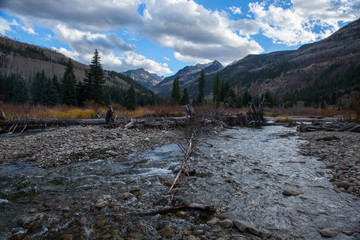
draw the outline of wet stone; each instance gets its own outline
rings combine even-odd
[[[226,219],[221,221],[220,220],[219,225],[225,228],[229,228],[234,226],[233,221],[230,220],[230,219]]]
[[[168,237],[173,235],[173,232],[171,228],[167,225],[166,224],[163,228],[158,231],[158,232],[160,235],[160,236],[164,237]]]
[[[186,216],[187,214],[187,212],[185,211],[178,211],[177,213],[176,211],[176,216],[181,217],[181,218]]]
[[[128,200],[133,197],[133,194],[129,193],[130,192],[125,192],[123,196],[124,201],[125,200]]]
[[[291,190],[287,189],[285,190],[281,193],[285,196],[295,196],[300,194],[301,193]]]
[[[335,228],[324,228],[320,230],[319,229],[320,234],[325,237],[332,238],[330,237],[335,237],[339,234],[339,230]]]

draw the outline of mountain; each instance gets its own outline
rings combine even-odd
[[[198,64],[194,66],[187,66],[184,68],[180,70],[174,75],[166,78],[158,84],[152,89],[156,94],[162,97],[170,96],[171,95],[173,80],[177,77],[179,77],[179,80],[181,89],[185,88],[186,87],[196,85],[201,72],[203,70],[205,74],[210,74],[218,71],[223,69],[224,68],[221,63],[215,60],[215,61],[205,64]]]
[[[140,69],[125,71],[127,72],[123,72],[123,74],[130,77],[148,89],[151,89],[157,84],[163,80],[163,78],[155,74],[150,73],[142,68],[138,68]]]
[[[28,87],[30,83],[35,76],[37,72],[44,71],[47,77],[52,78],[55,74],[59,80],[61,80],[65,71],[65,66],[68,60],[67,56],[52,50],[43,48],[25,43],[20,42],[4,37],[0,36],[0,73],[8,76],[12,74],[20,75],[27,83]],[[117,72],[105,70],[106,85],[111,86],[117,86],[127,90],[132,84],[137,92],[145,94],[154,94],[129,77]],[[77,61],[73,60],[74,72],[77,79],[82,81],[85,77],[85,72],[88,66]]]
[[[257,55],[249,55],[242,59],[222,69],[219,73],[221,79],[229,82],[232,87],[241,86],[243,90],[247,87],[253,96],[259,96],[268,90],[274,95],[281,99],[284,95],[289,94],[293,97],[297,94],[307,94],[311,91],[318,95],[328,95],[337,93],[341,95],[348,94],[360,87],[360,67],[360,19],[349,24],[325,39],[318,42],[301,46],[298,50],[290,51],[283,51]],[[210,98],[213,86],[213,81],[215,74],[208,74],[206,77],[206,87],[205,92]],[[194,82],[188,89],[193,95],[196,90],[197,86]],[[305,100],[305,96],[297,96],[297,100]],[[314,96],[320,98],[326,96]]]

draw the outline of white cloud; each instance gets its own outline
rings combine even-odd
[[[264,35],[272,39],[274,43],[279,43],[289,45],[297,45],[317,41],[329,35],[339,29],[338,21],[348,22],[357,19],[360,15],[360,10],[356,14],[353,10],[356,2],[360,5],[358,0],[292,0],[290,7],[280,6],[273,4],[269,4],[266,2],[257,3],[259,2],[249,4],[250,12],[254,15],[254,19],[259,25]]]
[[[135,53],[136,46],[132,44],[126,44],[123,39],[114,34],[96,33],[88,31],[82,31],[75,29],[71,29],[64,25],[58,24],[55,28],[55,32],[58,38],[64,43],[68,43],[72,51],[69,51],[65,49],[56,49],[66,55],[82,62],[86,63],[90,62],[93,55],[94,50],[97,49],[101,58],[104,68],[119,71],[125,71],[132,69],[143,68],[150,72],[161,74],[170,74],[171,72],[167,65],[168,64],[162,64],[146,58],[145,56]],[[114,50],[118,50],[119,54],[115,55]]]
[[[170,59],[168,57],[164,56],[164,58],[166,61],[170,61]]]
[[[146,7],[147,17],[143,17],[143,23],[139,31],[143,32],[149,38],[160,45],[172,48],[175,52],[174,55],[177,59],[188,62],[206,62],[216,59],[226,64],[243,57],[251,53],[259,53],[263,51],[260,45],[254,41],[249,39],[245,29],[253,25],[253,32],[257,32],[255,22],[248,21],[246,26],[237,21],[230,20],[227,12],[211,11],[206,9],[193,1],[183,0],[147,0]]]
[[[70,51],[62,47],[59,48],[53,47],[51,49],[58,52],[63,54],[68,57],[73,59],[77,59],[79,55],[79,53],[78,52]]]
[[[13,31],[11,27],[12,26],[18,26],[19,24],[14,19],[10,22],[5,19],[1,17],[0,18],[0,34],[1,34],[5,35],[7,31],[8,32]]]
[[[242,12],[240,7],[232,6],[228,8],[233,14],[241,14]]]

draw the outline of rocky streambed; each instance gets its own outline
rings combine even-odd
[[[174,142],[178,142],[178,132],[155,130],[142,131],[118,129],[105,129],[101,127],[79,127],[57,130],[25,137],[1,141],[0,184],[0,239],[233,239],[321,239],[326,236],[335,239],[360,239],[360,202],[356,192],[348,188],[357,189],[352,180],[349,188],[335,187],[331,179],[342,176],[341,181],[358,177],[354,171],[359,150],[353,147],[353,154],[348,152],[350,143],[356,143],[357,135],[346,137],[337,136],[339,141],[318,140],[319,134],[312,136],[308,133],[298,134],[295,129],[278,126],[270,126],[259,129],[235,128],[201,140],[190,160],[189,168],[194,169],[192,176],[182,177],[173,199],[186,202],[214,206],[218,210],[213,214],[205,214],[197,210],[185,209],[164,214],[147,215],[147,213],[171,207],[167,191],[174,177],[173,171],[180,163],[183,153]],[[320,154],[325,159],[333,153],[331,147],[344,144],[344,152],[334,152],[343,158],[342,163],[332,162],[334,168],[329,168],[328,160],[319,161]],[[337,166],[351,166],[339,174]],[[323,144],[330,148],[325,152]]]
[[[175,131],[170,131],[151,129],[143,130],[116,128],[105,128],[102,126],[76,126],[68,128],[61,128],[51,131],[47,131],[32,135],[21,137],[5,139],[0,142],[0,161],[3,160],[26,158],[30,160],[33,165],[44,168],[54,167],[75,162],[80,162],[97,159],[105,159],[115,157],[125,156],[131,153],[144,151],[155,147],[175,142],[179,136]]]

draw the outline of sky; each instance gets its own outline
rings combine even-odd
[[[169,76],[186,66],[218,60],[225,66],[243,58],[250,54],[259,54],[285,50],[294,50],[307,43],[311,43],[325,38],[350,22],[360,18],[360,0],[260,0],[256,1],[240,0],[80,0],[0,0],[0,34],[19,41],[25,42],[54,50],[83,63],[89,64],[96,48],[99,52],[102,64],[105,69],[121,72],[141,68],[161,76]]]

